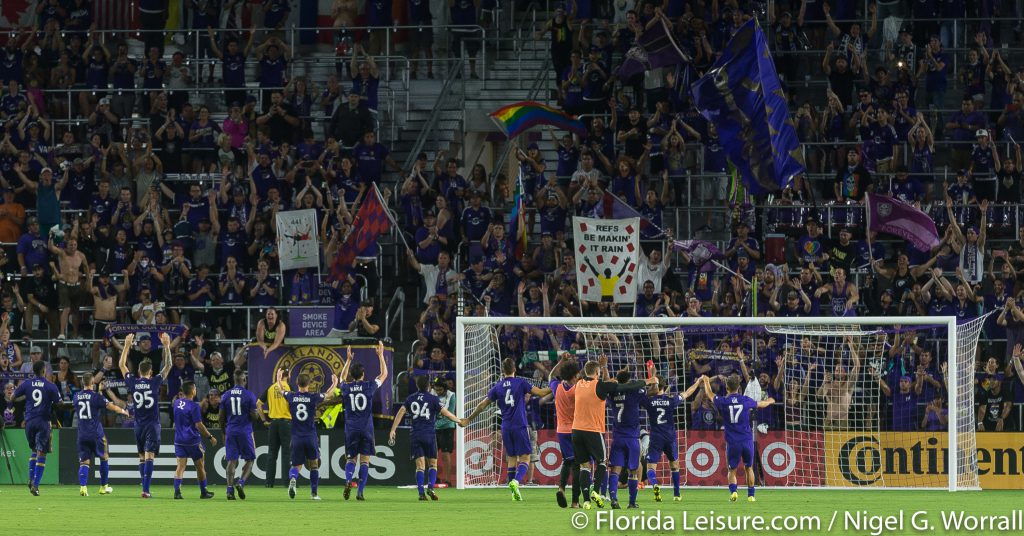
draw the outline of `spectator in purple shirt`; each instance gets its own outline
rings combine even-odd
[[[975,110],[975,101],[969,96],[965,96],[961,102],[961,110],[953,114],[945,125],[951,140],[954,142],[950,162],[953,169],[962,169],[968,167],[971,151],[970,142],[974,141],[978,130],[986,128],[987,122],[983,114]]]
[[[919,422],[917,416],[917,402],[921,392],[924,372],[919,370],[915,379],[908,375],[900,376],[896,388],[891,387],[883,376],[878,378],[881,390],[885,395],[891,399],[892,407],[892,417],[891,430],[896,431],[916,431]]]
[[[373,131],[369,131],[364,134],[361,142],[354,147],[353,154],[356,161],[357,173],[361,180],[368,183],[376,183],[380,181],[385,166],[398,173],[402,173],[402,169],[390,155],[388,148],[376,141],[376,135]]]
[[[474,190],[469,193],[469,205],[463,211],[460,219],[462,230],[462,237],[464,241],[479,242],[487,231],[492,221],[492,215],[490,209],[481,204],[482,200],[480,192]]]

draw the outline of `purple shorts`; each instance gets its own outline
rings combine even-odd
[[[136,426],[134,430],[136,439],[137,448],[137,452],[141,454],[147,452],[159,453],[160,441],[160,429],[159,425],[148,425],[144,426]]]
[[[558,433],[557,435],[562,456],[563,461],[571,461],[575,459],[572,441],[572,433]]]
[[[613,437],[609,459],[609,466],[614,467],[623,467],[629,470],[636,470],[639,466],[641,449],[640,448],[640,443],[638,438],[631,438]]]
[[[678,457],[678,438],[669,438],[662,436],[651,434],[648,452],[648,463],[658,463],[663,453],[670,462],[676,461]]]
[[[185,458],[194,460],[198,460],[204,457],[205,450],[201,442],[199,445],[181,445],[175,444],[174,446],[176,458]]]
[[[319,450],[318,439],[313,437],[297,437],[293,436],[290,447],[291,464],[294,466],[304,465],[309,460],[318,460],[320,457]]]
[[[410,440],[410,447],[411,459],[416,459],[421,457],[429,459],[437,459],[437,446],[435,434],[428,435],[411,435]]]
[[[105,438],[83,438],[79,436],[77,444],[78,452],[78,457],[79,461],[92,460],[95,458],[103,458],[107,452],[107,443]]]
[[[726,443],[726,456],[729,469],[736,469],[739,465],[741,459],[745,467],[752,468],[754,463],[754,451],[753,440],[740,445]]]
[[[49,421],[30,421],[26,423],[25,433],[30,450],[34,452],[42,452],[46,453],[50,451],[51,441],[51,427]]]
[[[357,455],[362,455],[371,456],[375,455],[375,442],[372,432],[368,432],[364,430],[349,431],[345,430],[345,452],[347,457],[353,457]]]
[[[533,451],[529,435],[529,428],[521,428],[509,430],[502,427],[502,441],[506,456],[517,456],[530,455]]]
[[[236,461],[240,458],[246,461],[251,461],[256,459],[254,441],[252,434],[236,434],[227,435],[225,439],[225,457],[226,461]]]

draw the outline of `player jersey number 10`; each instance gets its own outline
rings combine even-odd
[[[353,394],[351,392],[349,395],[351,408],[356,411],[362,411],[366,409],[367,405],[367,399],[365,395],[366,394],[358,393]]]

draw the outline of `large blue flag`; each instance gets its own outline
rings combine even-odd
[[[691,91],[695,105],[708,121],[715,124],[724,148],[747,188],[754,194],[775,192],[787,186],[793,177],[805,172],[795,129],[790,119],[786,99],[767,45],[766,37],[755,19],[751,19],[734,35],[710,70],[694,84]]]

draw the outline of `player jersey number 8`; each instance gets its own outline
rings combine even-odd
[[[133,397],[136,407],[147,409],[153,407],[154,403],[154,399],[152,397],[150,392],[143,392],[137,391],[133,393]]]
[[[350,404],[353,410],[358,411],[362,411],[366,409],[367,405],[367,399],[365,394],[359,393],[349,394]]]
[[[300,421],[305,421],[308,419],[309,415],[306,404],[296,404],[295,418]]]

